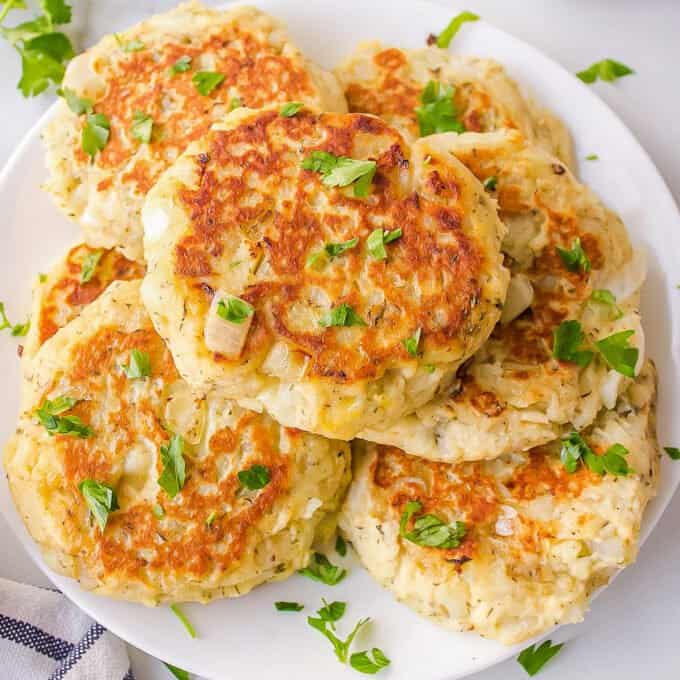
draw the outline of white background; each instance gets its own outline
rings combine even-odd
[[[655,161],[679,203],[680,198],[680,0],[558,0],[546,1],[468,0],[463,5],[499,27],[531,43],[574,72],[605,56],[621,60],[637,72],[613,85],[601,83],[592,87],[620,115]],[[678,680],[680,673],[680,495],[676,497],[642,551],[637,564],[627,569],[595,603],[585,623],[560,630],[555,639],[576,636],[541,674],[540,678],[558,680],[636,680],[645,677],[655,680]],[[26,102],[14,88],[19,75],[18,59],[4,43],[0,47],[0,108],[3,117],[0,132],[0,163],[4,163],[18,141],[52,100],[48,95]],[[150,13],[176,4],[171,0],[75,0],[74,29],[79,32],[80,47],[88,45],[105,33],[119,30]],[[33,565],[0,517],[0,577],[46,585],[45,577]],[[158,680],[170,678],[162,665],[131,649],[137,680]],[[474,680],[518,680],[527,676],[513,660],[476,676]],[[262,666],[254,661],[252,676],[266,680]],[[457,11],[462,3],[438,2]],[[0,351],[15,351],[7,347],[3,338]],[[677,276],[680,283],[680,257]]]

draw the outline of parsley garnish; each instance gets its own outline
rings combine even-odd
[[[594,473],[602,475],[609,473],[615,475],[626,475],[631,471],[624,457],[629,453],[625,446],[617,443],[610,446],[604,454],[600,456],[596,455],[578,432],[574,431],[562,440],[562,447],[560,453],[560,458],[566,470],[570,473],[577,472],[579,460]]]
[[[479,16],[469,11],[463,11],[453,18],[447,26],[437,37],[436,43],[439,48],[447,48],[463,24],[467,22],[473,22],[479,20]]]
[[[199,71],[193,76],[192,81],[194,84],[197,91],[204,96],[210,95],[225,79],[225,75],[218,72],[204,71]]]
[[[675,447],[664,447],[664,449],[668,455],[672,460],[680,460],[680,449]]]
[[[460,133],[466,131],[463,123],[457,119],[458,113],[453,98],[455,91],[453,87],[430,79],[421,95],[421,106],[415,109],[419,125],[420,136],[424,137],[432,134],[452,131]]]
[[[217,512],[213,510],[209,514],[205,521],[207,527],[211,527],[217,517]]]
[[[304,107],[304,103],[300,102],[290,102],[283,105],[280,109],[280,115],[284,117],[293,117]]]
[[[324,249],[330,258],[336,257],[355,247],[360,240],[356,237],[345,242],[337,243],[329,243],[324,246]]]
[[[77,399],[61,395],[53,400],[46,399],[41,406],[37,409],[36,414],[41,423],[52,437],[56,434],[68,435],[80,438],[87,438],[92,435],[92,430],[89,426],[85,425],[79,417],[75,415],[61,415],[73,408],[78,401]]]
[[[147,352],[143,352],[137,349],[131,349],[129,364],[122,367],[125,374],[129,379],[139,379],[151,376],[151,369],[150,356]]]
[[[445,549],[458,548],[466,533],[465,523],[458,521],[451,525],[447,525],[439,518],[431,514],[426,514],[419,517],[414,521],[413,530],[407,530],[407,526],[412,517],[422,509],[422,504],[418,501],[408,501],[400,521],[400,535],[407,540],[424,547],[433,547]]]
[[[233,97],[230,99],[229,106],[229,112],[233,111],[234,110],[243,106],[243,104],[242,100],[238,97]]]
[[[614,334],[596,342],[595,344],[609,366],[623,375],[631,378],[635,378],[635,368],[638,362],[639,352],[638,348],[629,346],[629,338],[634,335],[634,330],[626,330]]]
[[[4,303],[0,301],[0,331],[9,328],[11,336],[16,337],[22,337],[26,335],[30,327],[30,320],[28,320],[24,323],[11,324],[7,317]]]
[[[271,474],[269,469],[262,465],[256,464],[247,469],[238,472],[237,476],[242,486],[249,490],[258,490],[263,488],[271,481]]]
[[[590,298],[591,301],[605,306],[609,308],[612,314],[614,319],[618,319],[623,316],[623,312],[616,303],[616,299],[612,292],[606,289],[597,289],[592,291]]]
[[[165,512],[163,508],[160,504],[157,503],[152,506],[152,511],[155,517],[159,519],[163,518],[165,514]]]
[[[135,111],[133,115],[133,122],[130,130],[133,137],[143,143],[149,143],[151,140],[153,129],[153,121],[152,117],[140,111]]]
[[[410,356],[416,357],[418,353],[418,348],[420,341],[421,333],[422,329],[418,328],[412,336],[401,341]]]
[[[588,366],[593,357],[594,352],[581,348],[585,338],[580,322],[573,320],[568,320],[562,322],[558,328],[553,331],[553,349],[552,353],[553,357],[559,360],[572,362],[577,364],[582,367]]]
[[[173,676],[179,680],[190,680],[190,676],[188,672],[171,664],[164,662],[164,664],[168,669]]]
[[[174,75],[180,73],[187,72],[191,67],[192,58],[186,55],[179,58],[168,70],[170,75]]]
[[[367,248],[372,257],[381,260],[387,258],[387,252],[384,246],[400,238],[403,234],[402,229],[398,228],[391,231],[387,231],[381,228],[373,230],[367,239]]]
[[[78,488],[94,518],[102,531],[105,529],[108,519],[109,513],[119,509],[118,503],[115,491],[109,486],[91,479],[85,479],[79,483]]]
[[[560,256],[565,266],[569,271],[574,272],[580,271],[587,272],[591,271],[591,265],[590,261],[582,247],[580,238],[576,237],[572,244],[571,250],[567,250],[557,247],[556,250]]]
[[[90,99],[78,96],[75,91],[68,88],[63,88],[62,93],[65,101],[70,110],[77,115],[80,115],[92,112],[93,103]]]
[[[365,674],[375,674],[390,664],[390,660],[386,656],[378,647],[371,650],[372,658],[369,655],[368,651],[353,653],[350,658],[350,665],[356,670]]]
[[[533,645],[523,650],[517,658],[518,663],[523,667],[529,676],[533,676],[539,672],[543,667],[547,663],[560,651],[564,643],[553,645],[549,639],[539,646]]]
[[[367,324],[354,310],[350,305],[344,303],[334,308],[320,319],[319,325],[323,327],[331,327],[335,326],[340,327],[367,326]]]
[[[193,626],[187,617],[184,613],[180,608],[178,604],[173,604],[169,607],[181,622],[189,634],[191,638],[196,638],[196,632]]]
[[[108,119],[104,114],[98,113],[88,113],[86,117],[86,122],[83,128],[82,135],[82,148],[84,152],[94,158],[98,151],[103,150],[108,142],[110,134],[110,123]]]
[[[586,156],[585,155],[585,160],[593,161],[595,160],[599,160],[599,156],[597,154],[593,153]]]
[[[123,44],[122,47],[123,51],[128,53],[140,51],[146,48],[146,46],[141,40],[137,39],[133,39]]]
[[[235,296],[231,296],[220,300],[217,307],[217,313],[220,318],[235,324],[241,324],[250,316],[254,313],[254,308],[247,302]]]
[[[298,612],[304,609],[304,605],[294,602],[278,601],[273,604],[275,604],[275,608],[279,611],[289,611]]]
[[[585,83],[590,84],[599,79],[607,82],[611,82],[617,79],[635,73],[632,69],[624,64],[611,59],[605,59],[598,62],[593,63],[589,68],[576,73],[577,77]]]
[[[93,277],[103,253],[102,249],[88,254],[84,257],[81,266],[81,272],[80,279],[81,283],[88,283]]]
[[[338,638],[333,631],[334,627],[332,622],[327,619],[323,618],[323,612],[329,608],[326,606],[317,612],[318,617],[308,617],[308,621],[309,625],[321,632],[331,643],[338,660],[342,663],[347,663],[349,651],[352,643],[356,635],[361,628],[370,622],[369,618],[360,620],[345,640]],[[344,612],[345,603],[331,603],[334,605],[342,605],[343,611]]]
[[[324,151],[314,151],[301,162],[301,168],[322,174],[322,183],[331,187],[344,187],[354,184],[354,197],[364,197],[368,195],[368,191],[377,167],[376,162],[371,160],[358,160],[342,156],[337,156]]]
[[[325,555],[315,552],[308,566],[300,571],[299,573],[324,584],[332,586],[337,584],[345,578],[348,570],[332,564]]]
[[[484,180],[483,185],[486,190],[490,192],[496,191],[498,180],[497,176],[489,176]]]
[[[160,450],[161,461],[163,469],[158,481],[159,486],[164,489],[170,498],[174,498],[183,487],[185,483],[185,462],[183,454],[184,446],[184,441],[181,435],[174,434],[171,438],[167,446],[161,445]]]
[[[335,547],[336,552],[342,557],[346,556],[347,552],[347,546],[346,542],[342,536],[338,535],[336,538]]]

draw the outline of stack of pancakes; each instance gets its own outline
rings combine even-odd
[[[63,103],[44,133],[50,177],[45,189],[82,229],[82,239],[35,287],[32,323],[23,354],[22,414],[4,458],[15,504],[50,565],[98,593],[152,604],[242,595],[260,583],[285,578],[308,563],[313,545],[340,528],[369,572],[402,601],[444,626],[514,643],[583,616],[590,595],[635,558],[642,514],[656,487],[658,456],[654,422],[655,372],[646,360],[638,306],[645,271],[620,219],[575,177],[569,134],[559,121],[524,96],[499,63],[454,55],[436,46],[413,50],[365,44],[333,75],[303,57],[277,21],[251,8],[216,12],[190,2],[100,43],[70,62],[63,88],[92,105],[86,115]],[[461,130],[427,134],[419,120],[424,91],[435,83]],[[589,347],[624,330],[637,353],[634,368],[623,369]],[[117,500],[105,522],[95,522],[80,487],[86,479],[112,489]],[[105,145],[91,158],[80,145],[91,114],[103,114],[110,125]],[[57,403],[83,427],[66,432],[48,428],[37,412]],[[171,448],[179,443],[184,469],[175,494],[159,483]],[[576,343],[589,361],[557,355],[556,336],[571,323],[581,332]],[[196,87],[197,72],[224,76],[207,95]],[[145,142],[131,130],[142,114],[153,121]],[[243,471],[266,470],[262,485],[243,485]],[[130,370],[134,351],[148,361],[147,372]],[[626,448],[624,467],[600,462]]]

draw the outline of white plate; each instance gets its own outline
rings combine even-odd
[[[379,645],[394,662],[382,676],[389,680],[452,680],[502,661],[517,651],[469,634],[450,634],[419,618],[375,584],[358,565],[353,565],[349,578],[334,588],[323,587],[299,576],[284,583],[261,587],[244,599],[184,606],[199,635],[192,641],[168,608],[155,609],[101,598],[82,591],[75,582],[48,572],[13,508],[4,476],[0,484],[0,508],[34,560],[67,596],[113,632],[146,652],[196,673],[215,678],[233,680],[254,677],[289,677],[298,680],[356,678],[355,672],[336,663],[329,643],[305,623],[305,615],[318,607],[321,597],[348,601],[347,624],[369,615],[375,622],[369,637],[358,639],[360,646]],[[467,24],[454,41],[453,51],[497,58],[537,99],[566,120],[574,135],[578,159],[596,151],[601,161],[582,165],[581,176],[623,217],[635,241],[649,251],[650,273],[642,298],[648,351],[658,364],[660,380],[659,432],[661,443],[680,443],[680,419],[672,417],[680,409],[680,324],[680,299],[677,255],[680,251],[680,217],[669,192],[649,158],[625,126],[587,86],[533,48],[483,22]],[[29,308],[29,277],[44,269],[77,238],[77,228],[63,219],[39,187],[45,174],[39,133],[45,118],[36,125],[16,151],[0,178],[0,213],[3,217],[5,246],[0,257],[0,299],[9,301],[10,318],[21,318]],[[345,0],[335,3],[306,0],[256,0],[259,6],[286,21],[297,45],[328,69],[340,61],[359,41],[372,38],[407,47],[422,46],[428,33],[439,31],[457,11],[410,0]],[[0,398],[0,439],[5,440],[14,427],[18,404],[19,369],[11,340],[3,338],[0,372],[6,386]],[[648,536],[680,481],[680,465],[664,460],[659,494],[646,513],[642,536]],[[275,600],[296,600],[308,605],[302,614],[277,614],[272,606]]]

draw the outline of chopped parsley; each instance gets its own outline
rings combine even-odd
[[[229,110],[230,112],[243,106],[243,104],[242,100],[238,97],[233,97],[230,99],[229,106]]]
[[[70,110],[77,115],[81,115],[85,113],[92,113],[93,102],[90,99],[78,96],[75,91],[68,88],[63,88],[62,94],[67,105]]]
[[[131,349],[129,364],[122,367],[125,374],[129,379],[139,379],[151,376],[151,367],[150,356],[147,352],[143,352],[137,349]]]
[[[209,514],[205,521],[206,525],[206,526],[211,527],[217,517],[217,512],[213,510]]]
[[[616,299],[613,293],[606,289],[597,289],[592,291],[590,298],[591,301],[607,307],[610,311],[614,319],[618,319],[623,316],[623,312],[616,303]]]
[[[373,179],[377,166],[376,162],[371,160],[359,160],[333,154],[323,151],[314,151],[303,160],[300,166],[304,169],[318,173],[322,176],[322,183],[330,187],[342,187],[354,185],[354,197],[364,197],[368,195],[369,188]]]
[[[219,72],[205,71],[200,71],[195,73],[192,80],[196,89],[201,95],[208,96],[224,81],[225,75]]]
[[[258,490],[264,488],[271,480],[271,474],[269,468],[262,465],[256,464],[247,469],[239,471],[237,474],[239,481],[243,487],[249,490]]]
[[[338,534],[336,538],[335,547],[335,551],[342,557],[346,556],[347,552],[347,546],[346,542],[342,536]]]
[[[391,231],[387,231],[379,227],[372,232],[367,239],[367,247],[370,254],[374,259],[382,260],[387,258],[387,252],[384,246],[402,237],[403,233],[402,229],[398,228]]]
[[[168,669],[173,676],[179,680],[190,680],[190,676],[188,672],[171,664],[164,662],[164,664]]]
[[[680,448],[672,447],[664,447],[664,449],[668,455],[672,460],[680,460]]]
[[[369,654],[368,650],[360,652],[354,653],[350,656],[350,666],[359,672],[366,674],[375,674],[390,664],[390,660],[386,656],[379,648],[373,648]]]
[[[498,180],[497,176],[489,176],[484,180],[483,185],[486,190],[490,192],[496,191]]]
[[[418,348],[420,341],[422,328],[418,328],[412,336],[403,340],[402,342],[409,355],[416,357],[418,354]]]
[[[594,343],[610,367],[625,376],[631,378],[635,378],[635,368],[637,364],[639,356],[639,351],[637,347],[630,346],[629,341],[634,334],[634,330],[626,330],[616,333]]]
[[[469,22],[473,22],[479,20],[479,16],[469,11],[463,11],[453,18],[444,30],[437,36],[436,43],[439,48],[447,48],[464,23]]]
[[[346,603],[344,602],[335,601],[329,604],[326,600],[322,598],[323,607],[317,611],[317,616],[326,622],[333,624],[343,617],[346,609]]]
[[[627,75],[635,73],[632,69],[624,64],[611,59],[605,59],[594,63],[586,69],[576,73],[577,77],[585,83],[590,84],[599,79],[606,82],[611,82]]]
[[[179,58],[168,70],[169,74],[172,75],[189,71],[191,67],[192,57],[186,55]]]
[[[79,483],[78,488],[95,520],[103,532],[105,528],[108,520],[109,514],[119,508],[116,494],[113,488],[103,483],[90,479],[85,479]]]
[[[453,99],[455,91],[453,87],[430,79],[421,95],[421,106],[415,109],[419,125],[420,136],[424,137],[432,134],[452,131],[460,133],[464,132],[465,128],[462,122],[457,119],[458,112]]]
[[[347,241],[339,243],[329,243],[324,246],[324,249],[330,258],[336,257],[356,247],[359,241],[358,237],[356,237]]]
[[[569,271],[574,272],[582,271],[588,273],[591,269],[591,263],[581,244],[580,238],[576,237],[572,244],[571,250],[567,250],[557,247],[556,250],[560,256],[565,266]]]
[[[319,325],[323,327],[347,327],[360,326],[364,327],[368,325],[355,311],[350,305],[344,303],[332,309],[319,320]]]
[[[159,486],[164,489],[170,498],[174,498],[184,486],[186,477],[185,466],[185,462],[183,454],[184,448],[184,441],[180,434],[173,434],[167,446],[161,445],[160,450],[161,461],[163,469],[158,481]]]
[[[585,155],[585,160],[591,161],[598,160],[599,160],[599,156],[597,154],[593,153],[586,156]]]
[[[218,302],[217,313],[219,317],[229,322],[237,324],[241,324],[254,313],[254,308],[248,303],[240,298],[231,296],[225,299],[222,299]]]
[[[554,329],[553,334],[553,348],[552,353],[553,357],[561,361],[566,361],[575,363],[582,367],[588,366],[593,358],[594,353],[591,351],[582,347],[585,337],[580,322],[575,320],[567,320],[562,322],[558,328]]]
[[[408,501],[405,510],[402,514],[400,522],[400,535],[407,540],[420,546],[447,549],[455,548],[459,546],[466,534],[466,527],[464,523],[458,521],[450,526],[434,515],[426,514],[419,517],[413,522],[413,529],[407,530],[408,524],[413,516],[421,511],[423,505],[418,501]]]
[[[145,43],[138,39],[134,39],[122,44],[123,51],[128,53],[140,51],[145,49],[146,47]]]
[[[298,572],[299,573],[321,583],[331,586],[336,585],[344,579],[347,573],[346,569],[332,564],[325,555],[315,552],[308,566]]]
[[[165,514],[165,512],[163,508],[160,504],[157,503],[152,506],[152,511],[155,517],[159,519],[163,518]]]
[[[182,623],[184,627],[192,638],[196,638],[197,636],[196,632],[193,626],[185,614],[180,608],[178,604],[173,604],[169,607],[172,611]]]
[[[287,611],[298,612],[304,609],[304,605],[294,602],[282,601],[278,601],[274,603],[277,611]]]
[[[103,250],[97,250],[86,255],[83,259],[81,266],[81,270],[80,279],[81,283],[88,283],[93,277],[103,254]]]
[[[7,317],[4,303],[0,301],[0,330],[10,329],[11,336],[16,337],[22,337],[26,335],[30,327],[30,320],[28,320],[24,323],[11,324]]]
[[[151,141],[154,123],[152,117],[140,111],[135,111],[133,115],[133,122],[130,130],[133,137],[143,143],[148,143]]]
[[[592,472],[602,475],[606,473],[614,475],[625,475],[632,471],[624,457],[630,452],[621,444],[614,444],[607,449],[604,454],[600,456],[596,455],[579,433],[575,431],[563,438],[560,454],[560,458],[566,470],[570,473],[576,472],[581,461]]]
[[[36,415],[51,437],[57,434],[69,435],[79,438],[89,438],[93,433],[91,428],[83,423],[81,419],[75,415],[62,415],[74,407],[78,401],[77,399],[61,395],[52,400],[46,399],[43,403],[36,411]]]
[[[300,102],[290,102],[281,106],[279,111],[281,116],[286,117],[293,117],[304,107],[304,103]]]
[[[94,158],[98,151],[103,150],[108,142],[110,135],[110,123],[108,119],[104,114],[98,113],[88,113],[86,117],[86,121],[82,131],[81,145],[84,152]]]
[[[341,663],[346,664],[348,660],[349,651],[354,639],[361,628],[370,622],[368,618],[360,620],[344,641],[334,633],[334,624],[321,616],[327,606],[317,611],[317,617],[308,617],[307,622],[314,628],[323,634],[331,643],[338,659]],[[332,603],[335,605],[343,605],[343,614],[345,603]]]
[[[562,648],[564,643],[555,645],[548,639],[539,646],[533,645],[523,650],[517,658],[518,663],[522,666],[529,676],[535,676]]]

